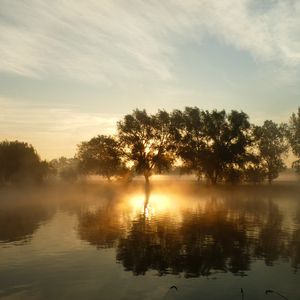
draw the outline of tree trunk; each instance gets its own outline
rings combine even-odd
[[[145,181],[146,185],[149,185],[149,175],[145,174],[144,173]]]
[[[150,191],[150,184],[149,177],[148,175],[144,175],[145,177],[145,195],[144,210],[145,211],[149,203]]]
[[[211,184],[212,185],[216,185],[217,183],[218,177],[218,173],[215,171],[211,172],[213,173],[208,173],[207,176],[208,177]]]
[[[212,185],[216,185],[217,183],[218,176],[215,172],[211,178],[211,181]]]

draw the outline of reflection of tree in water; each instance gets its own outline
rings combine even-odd
[[[223,205],[219,205],[213,198],[208,204],[205,210],[192,214],[185,215],[183,221],[181,229],[181,233],[183,237],[183,244],[185,251],[185,257],[187,269],[185,271],[188,276],[209,275],[212,270],[229,271],[236,273],[244,271],[249,269],[250,258],[247,238],[243,224],[244,220],[236,216],[230,214]]]
[[[291,242],[289,249],[290,249],[290,253],[292,260],[292,266],[295,270],[296,272],[300,267],[300,203],[295,217],[295,219],[296,227],[292,235]]]
[[[53,213],[53,210],[45,208],[45,205],[39,204],[27,204],[22,205],[12,205],[8,207],[1,207],[0,212],[0,242],[21,242],[23,243],[27,241],[39,227],[41,223],[49,219]]]
[[[180,264],[181,263],[180,258],[181,245],[178,234],[176,234],[176,226],[172,224],[170,219],[148,219],[142,213],[136,220],[132,222],[132,226],[129,235],[121,239],[120,240],[117,251],[117,260],[121,261],[126,270],[131,270],[136,275],[145,274],[148,269],[153,269],[158,270],[160,275],[167,273],[170,266],[174,266],[173,273],[177,273],[181,271]]]
[[[117,253],[117,259],[122,262],[126,270],[132,270],[136,275],[143,274],[149,269],[153,269],[158,270],[160,275],[168,273],[177,274],[184,271],[186,277],[196,277],[202,275],[209,275],[213,271],[230,271],[235,273],[244,271],[249,269],[250,258],[246,235],[239,227],[239,225],[233,222],[228,218],[228,214],[221,207],[216,209],[200,211],[194,213],[186,211],[183,216],[182,225],[175,224],[169,219],[160,219],[150,220],[141,215],[132,225],[131,231],[127,237],[120,240]]]
[[[123,220],[125,219],[120,217],[119,211],[117,207],[117,197],[118,195],[116,191],[109,188],[102,188],[97,197],[101,197],[101,206],[91,211],[81,211],[78,216],[79,223],[78,224],[78,232],[80,239],[87,241],[92,245],[94,245],[100,248],[108,248],[116,246],[116,242],[120,237],[123,232]]]
[[[79,233],[82,238],[99,247],[117,247],[117,260],[123,264],[125,270],[131,271],[136,275],[143,275],[149,270],[157,270],[159,275],[184,273],[186,277],[206,276],[219,272],[231,272],[237,275],[244,275],[250,268],[252,259],[264,259],[267,265],[271,265],[280,258],[287,258],[289,246],[288,241],[290,237],[283,229],[283,217],[279,210],[278,206],[271,201],[267,202],[253,199],[243,200],[231,200],[218,201],[213,198],[204,207],[193,210],[185,210],[179,219],[173,218],[170,214],[156,215],[149,216],[146,210],[127,223],[120,219],[119,211],[110,206],[101,208],[96,211],[81,215],[79,219]],[[294,237],[292,246],[294,250],[290,254],[294,264],[299,265],[299,232]],[[298,239],[298,243],[294,242]]]
[[[266,265],[272,265],[274,261],[278,260],[281,257],[287,257],[287,239],[288,234],[283,230],[283,226],[282,221],[283,221],[283,217],[279,210],[278,206],[271,201],[269,201],[267,214],[264,221],[259,230],[259,234],[256,246],[255,252],[256,256],[260,258],[264,258]]]
[[[114,207],[110,205],[104,205],[95,211],[90,211],[84,212],[79,215],[79,220],[78,233],[80,238],[89,242],[90,244],[95,245],[100,248],[107,248],[115,246],[116,242],[120,236],[122,231],[122,227],[119,221],[119,217]]]

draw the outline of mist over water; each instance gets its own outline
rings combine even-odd
[[[280,292],[290,299],[298,299],[300,295],[298,287],[300,259],[300,187],[295,183],[280,183],[270,186],[226,186],[210,187],[186,180],[175,181],[166,178],[154,182],[146,189],[142,182],[136,180],[126,185],[114,183],[89,183],[70,185],[43,186],[34,188],[5,188],[0,191],[0,298],[7,299],[163,299],[167,293],[166,299],[241,299],[240,288],[244,290],[246,299],[275,299],[276,295],[265,295],[265,290],[272,289]],[[179,290],[167,290],[174,284]]]

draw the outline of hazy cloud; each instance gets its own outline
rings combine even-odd
[[[0,100],[0,133],[1,139],[16,140],[26,141],[34,145],[40,153],[48,158],[54,158],[62,155],[69,156],[73,156],[76,149],[76,145],[82,141],[87,140],[98,134],[114,134],[116,130],[116,122],[120,119],[120,115],[116,115],[89,113],[83,113],[77,110],[76,107],[61,105],[39,105],[10,100],[2,97]]]
[[[126,1],[110,0],[97,1],[93,0],[78,1],[64,0],[43,1],[37,0],[0,0],[0,71],[14,73],[24,76],[42,77],[46,74],[54,74],[91,82],[104,82],[108,84],[128,79],[139,80],[153,77],[168,81],[175,77],[174,66],[179,59],[177,53],[178,49],[187,42],[200,43],[204,36],[211,36],[228,45],[248,52],[259,61],[268,61],[291,69],[300,65],[300,2],[287,0],[276,1],[222,0],[188,0],[144,1],[130,0]]]

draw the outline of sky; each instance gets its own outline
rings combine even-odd
[[[132,0],[87,0],[83,1],[61,0],[0,0],[0,140],[19,140],[31,143],[43,159],[50,159],[62,156],[72,157],[75,153],[77,144],[99,134],[113,134],[116,130],[116,122],[135,108],[145,109],[151,113],[163,108],[170,111],[188,106],[197,106],[203,109],[243,110],[249,115],[251,123],[260,124],[267,118],[277,122],[287,122],[290,116],[300,105],[300,1],[286,0]]]

